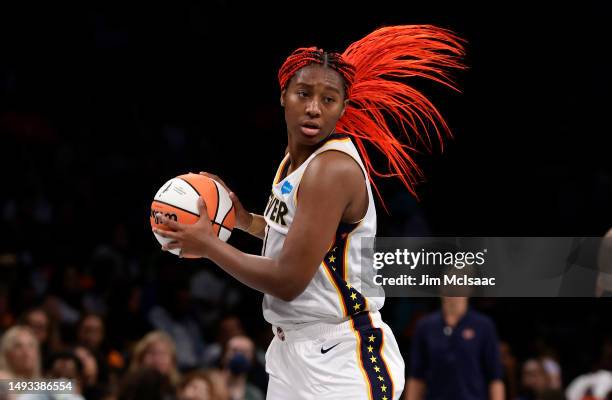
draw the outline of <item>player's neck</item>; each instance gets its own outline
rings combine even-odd
[[[297,143],[289,138],[288,145],[290,165],[287,174],[288,174],[294,171],[302,165],[323,143],[320,143],[314,146],[305,146]]]

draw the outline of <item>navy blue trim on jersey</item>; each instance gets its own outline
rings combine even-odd
[[[341,133],[332,133],[325,139],[324,143],[330,140],[339,139],[343,139],[350,138],[350,135]]]
[[[348,235],[360,224],[349,224],[341,222],[336,232],[336,237],[334,243],[324,257],[323,264],[328,271],[333,280],[335,285],[339,292],[346,316],[352,315],[362,311],[366,310],[367,306],[366,300],[361,293],[351,286],[348,281],[347,272],[348,264],[347,256]]]
[[[360,358],[363,370],[366,374],[369,383],[371,398],[377,400],[388,400],[393,398],[394,388],[394,383],[392,379],[387,365],[382,355],[384,344],[384,335],[382,329],[374,327],[368,311],[364,311],[351,316],[354,331],[359,336],[360,350]]]

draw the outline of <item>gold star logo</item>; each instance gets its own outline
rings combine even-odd
[[[380,382],[384,381],[384,378],[383,377],[379,375],[378,377],[379,381],[382,381]]]
[[[376,373],[380,372],[380,367],[376,366],[374,368],[375,372],[378,372]]]
[[[333,269],[331,270],[336,271],[336,268],[334,267],[331,268]]]
[[[349,290],[350,289],[353,287],[350,285],[351,284],[347,282],[346,286]]]
[[[374,342],[375,338],[375,337],[376,336],[372,335],[368,338],[369,340],[369,342]]]
[[[335,261],[336,257],[332,255],[333,256],[331,256],[328,258],[330,263],[333,263]]]
[[[357,310],[359,310],[361,306],[358,302],[357,304],[354,305],[354,309]]]
[[[382,392],[386,392],[387,387],[383,384],[381,387]]]
[[[385,395],[384,397],[383,395],[382,400],[388,400],[388,399]]]
[[[376,363],[377,359],[375,356],[372,356],[370,359],[372,363]]]
[[[353,292],[350,297],[351,297],[352,300],[356,300],[357,295],[355,294],[357,293]]]
[[[371,354],[373,352],[373,348],[371,345],[367,347],[368,350]]]

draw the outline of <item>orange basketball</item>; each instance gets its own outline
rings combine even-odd
[[[202,175],[189,173],[170,179],[158,190],[151,205],[150,222],[152,227],[161,230],[168,230],[155,215],[159,213],[182,224],[194,224],[200,217],[197,205],[198,197],[202,197],[207,207],[208,215],[213,226],[214,231],[221,240],[228,241],[235,224],[235,214],[232,202],[226,189],[220,184],[212,179]],[[157,234],[153,234],[162,245],[172,240],[164,238]],[[180,255],[180,249],[174,249],[169,251],[176,255]],[[186,254],[182,255],[187,258],[193,258]]]

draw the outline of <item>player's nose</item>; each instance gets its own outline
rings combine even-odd
[[[309,117],[314,118],[318,118],[321,114],[321,109],[318,100],[314,99],[306,104],[306,113]]]

